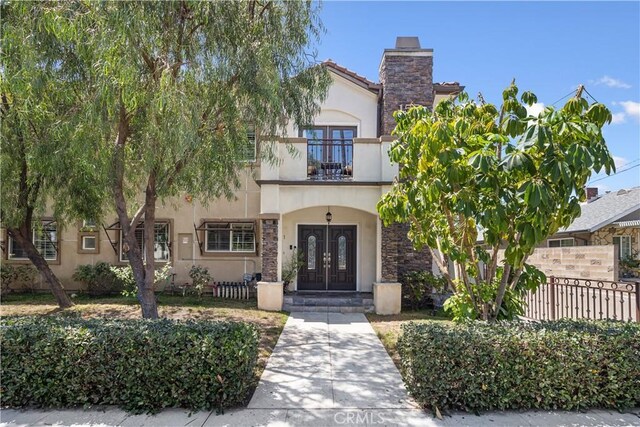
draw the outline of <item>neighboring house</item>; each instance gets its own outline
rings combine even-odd
[[[623,189],[599,195],[597,188],[587,188],[588,202],[581,204],[581,215],[569,226],[547,239],[528,261],[544,270],[547,275],[588,279],[615,280],[633,275],[634,271],[626,268],[630,261],[640,259],[640,187],[635,187],[627,190]]]
[[[155,256],[158,263],[171,262],[178,282],[190,281],[187,273],[193,264],[207,267],[217,281],[240,281],[244,274],[260,273],[263,281],[281,280],[283,266],[296,250],[302,251],[305,263],[291,288],[298,290],[345,290],[371,292],[373,282],[395,282],[403,272],[418,269],[431,269],[431,259],[427,251],[415,253],[406,237],[407,225],[383,227],[376,210],[377,201],[390,188],[398,167],[390,163],[387,152],[392,139],[390,134],[395,125],[392,112],[416,104],[432,107],[436,102],[459,93],[463,88],[457,83],[433,84],[433,49],[422,49],[416,37],[399,37],[395,49],[384,49],[380,66],[380,83],[374,83],[331,61],[324,62],[334,81],[313,127],[301,129],[289,127],[287,139],[275,143],[281,162],[273,165],[256,160],[256,137],[251,135],[252,153],[235,200],[210,200],[207,206],[187,194],[181,199],[158,207],[155,232]],[[103,225],[89,221],[59,230],[52,219],[44,219],[44,233],[34,232],[34,241],[68,290],[78,286],[71,278],[76,266],[104,261],[114,264],[126,264],[120,228],[114,215],[110,215]],[[27,263],[23,251],[4,232],[2,245],[6,263]],[[299,152],[292,157],[285,143],[293,145]],[[140,227],[138,233],[141,242],[145,231]]]

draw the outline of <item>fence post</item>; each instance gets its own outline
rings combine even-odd
[[[636,280],[636,322],[640,323],[640,282]]]
[[[552,275],[550,278],[550,284],[549,288],[550,292],[550,319],[552,320],[556,320],[556,305],[555,284],[555,279]]]

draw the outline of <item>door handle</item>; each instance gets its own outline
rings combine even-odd
[[[330,267],[331,259],[331,253],[324,252],[323,255],[323,261],[325,269]]]

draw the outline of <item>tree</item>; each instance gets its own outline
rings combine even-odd
[[[518,89],[513,82],[503,93],[503,104],[499,109],[481,100],[478,104],[463,93],[457,100],[442,101],[432,112],[422,106],[395,113],[397,139],[390,148],[390,160],[402,165],[398,179],[377,206],[383,222],[409,222],[409,237],[417,248],[428,245],[435,261],[455,294],[448,303],[458,316],[490,320],[521,313],[522,304],[517,298],[525,287],[535,287],[545,276],[525,262],[538,244],[561,228],[569,225],[580,213],[579,202],[585,200],[585,185],[592,171],[614,171],[614,165],[602,135],[602,127],[611,121],[611,113],[603,104],[589,103],[582,97],[583,87],[560,110],[548,105],[538,116],[528,115],[526,107],[538,101],[533,93],[525,92],[518,101]],[[447,259],[457,264],[460,278],[456,279],[449,274]],[[504,261],[500,264],[500,248],[504,249]]]
[[[55,37],[50,30],[51,21],[35,3],[20,2],[10,3],[3,2],[1,6],[2,24],[2,43],[0,81],[1,146],[0,150],[1,178],[0,185],[1,221],[9,236],[22,249],[50,287],[60,308],[64,308],[72,305],[59,280],[51,270],[45,258],[34,244],[33,233],[46,239],[50,237],[43,229],[40,218],[46,211],[53,212],[57,231],[69,220],[83,218],[98,219],[101,203],[100,162],[94,155],[96,146],[83,137],[89,132],[76,108],[82,103],[84,79],[79,62],[69,46]]]
[[[91,121],[100,122],[95,138],[103,142],[103,153],[110,158],[111,193],[122,233],[123,245],[135,276],[143,317],[158,317],[154,291],[154,225],[156,204],[185,191],[204,202],[224,196],[231,197],[238,184],[238,172],[244,168],[248,131],[274,137],[282,134],[290,119],[298,125],[311,123],[328,88],[329,78],[326,70],[315,64],[311,45],[322,31],[315,6],[312,2],[242,1],[226,2],[172,1],[168,2],[80,2],[47,4],[48,12],[56,16],[54,33],[72,40],[91,77],[87,90],[92,94]],[[136,240],[135,231],[139,223],[144,223],[144,244],[142,249]],[[272,161],[274,156],[268,144],[261,144],[262,157]]]

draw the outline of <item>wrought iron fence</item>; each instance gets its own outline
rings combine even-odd
[[[309,139],[307,142],[307,173],[308,179],[315,180],[336,180],[351,179],[353,175],[353,139]]]
[[[525,317],[540,320],[554,320],[564,318],[601,320],[607,319],[640,322],[640,281],[632,282],[618,282],[572,278],[550,277],[548,283],[542,285],[534,292],[528,292],[525,296],[526,309]]]

